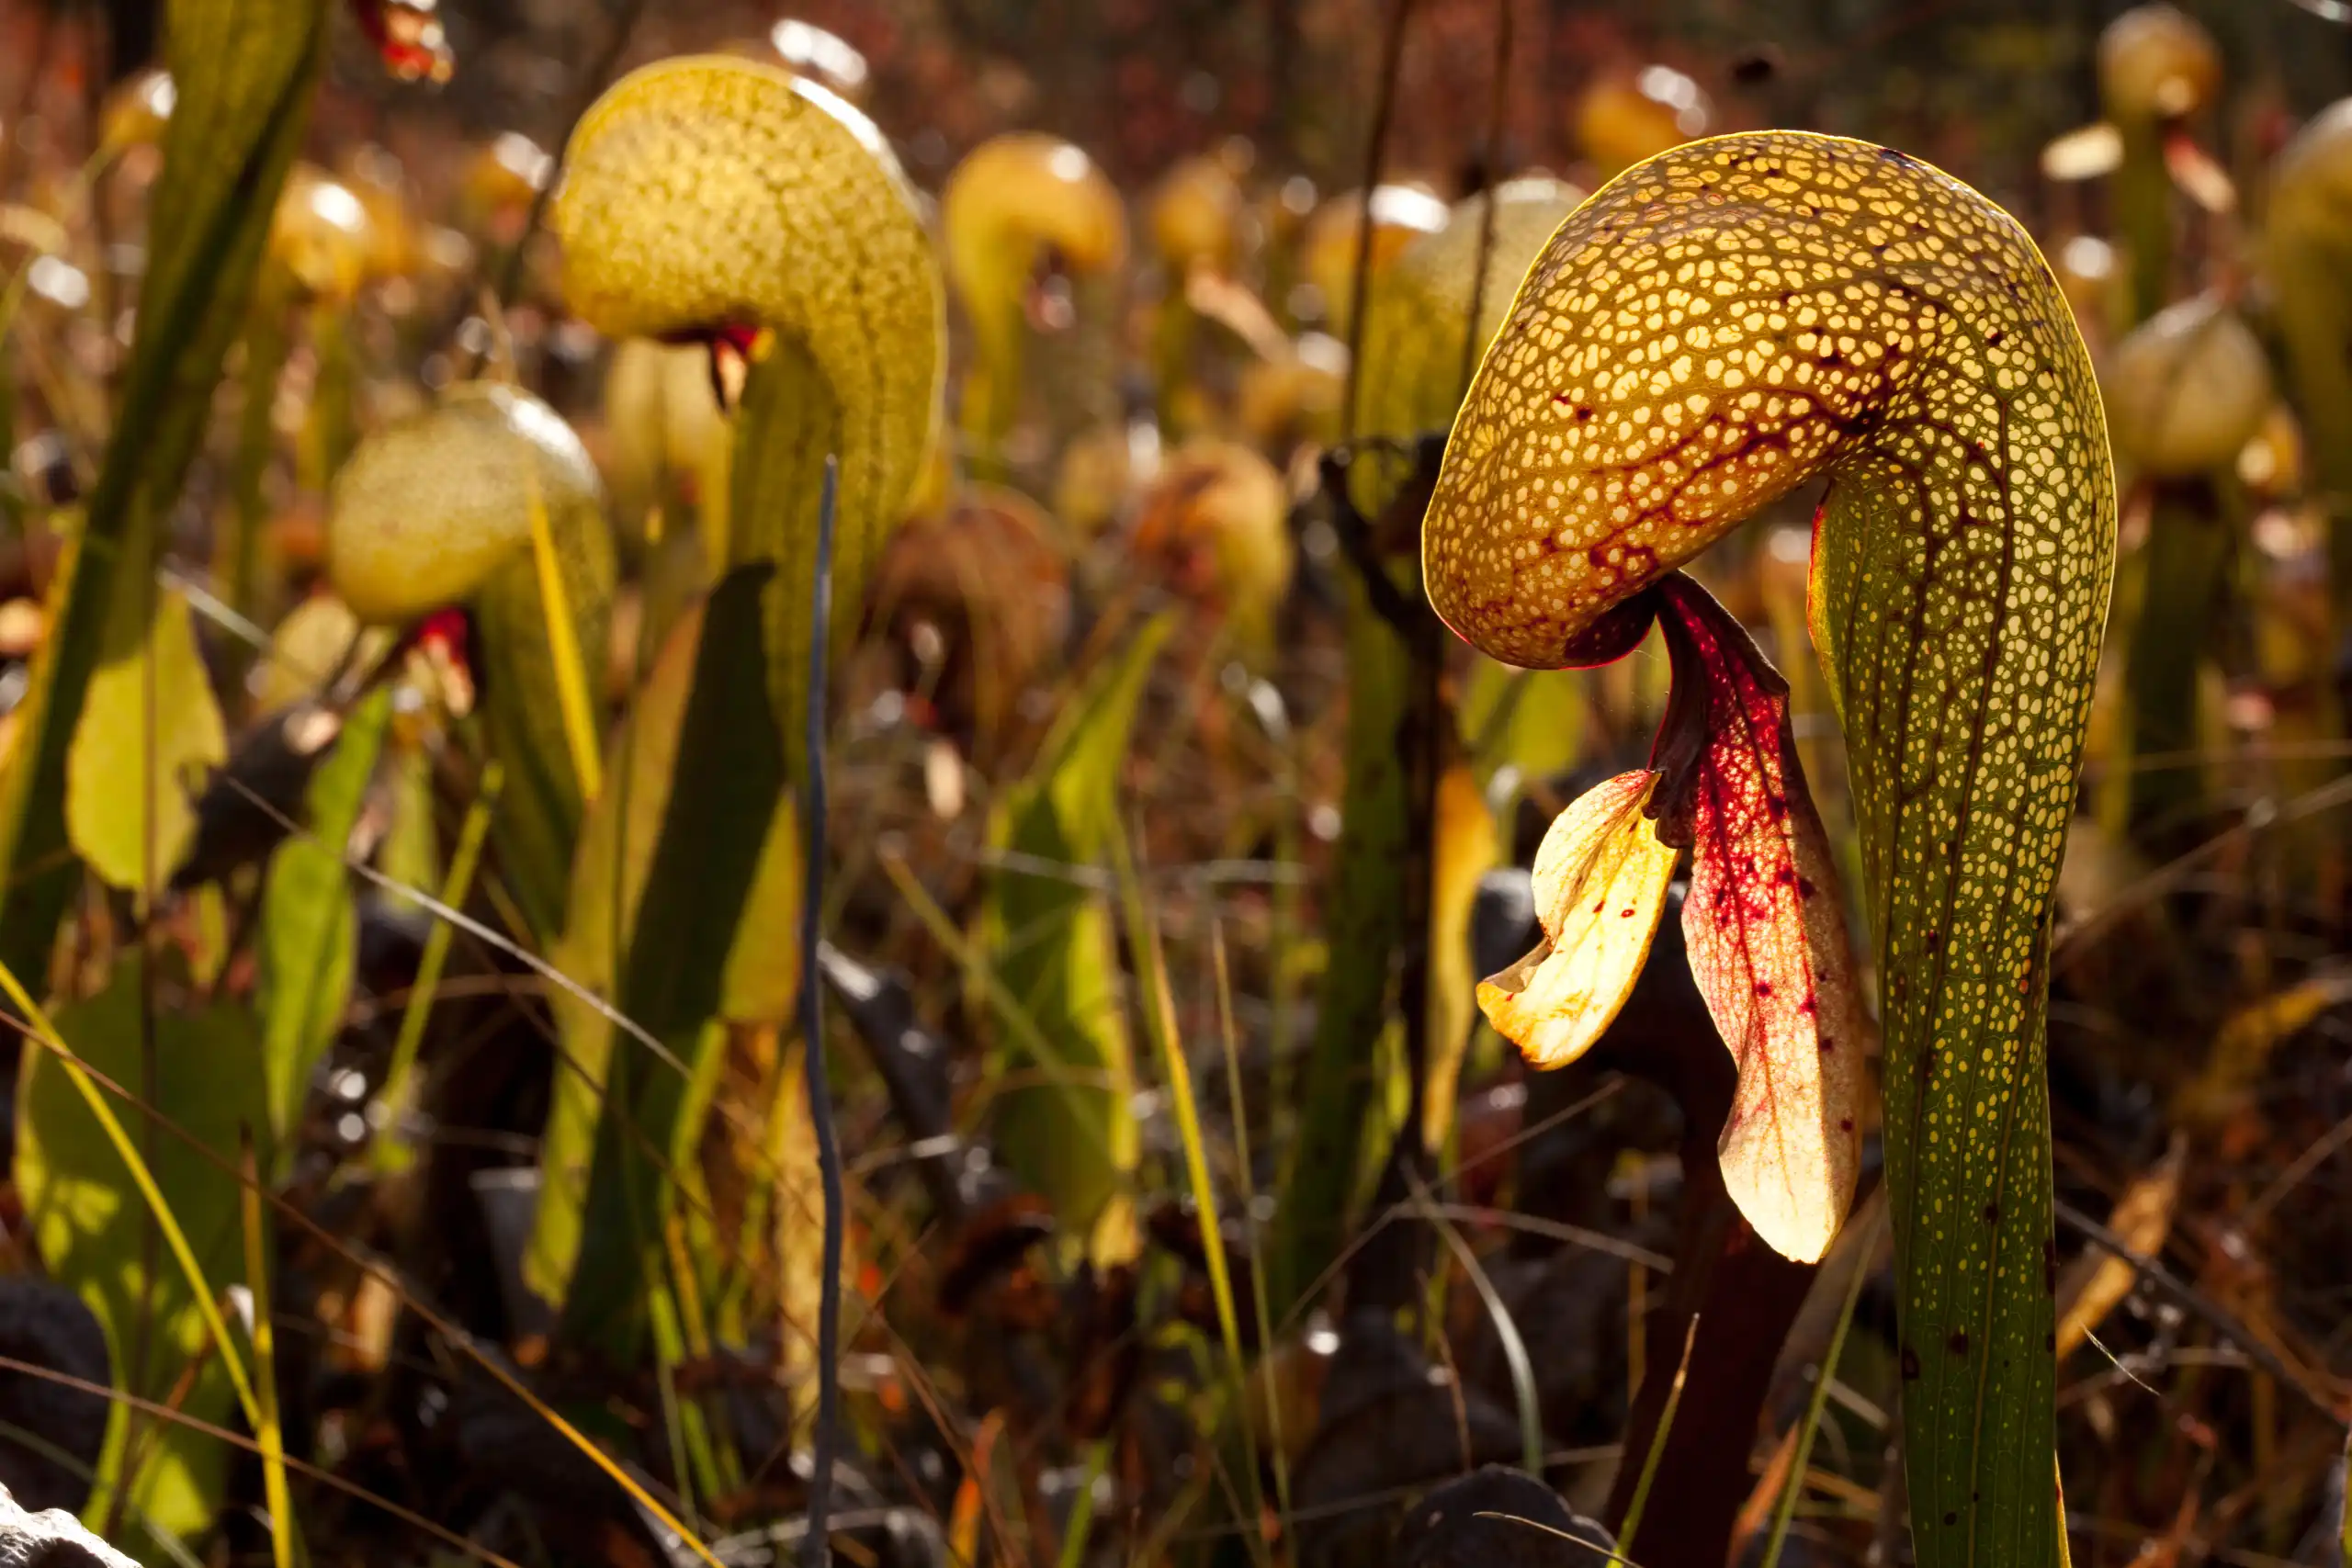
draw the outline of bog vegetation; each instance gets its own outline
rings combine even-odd
[[[81,7],[0,8],[0,987],[14,1070],[0,1281],[0,1483],[26,1508],[63,1507],[140,1562],[1340,1565],[2349,1564],[2347,655],[2352,594],[2352,115],[2342,8],[1848,7],[1869,23],[1506,0],[1081,7],[1051,22],[988,0],[664,17],[658,6],[221,0]]]

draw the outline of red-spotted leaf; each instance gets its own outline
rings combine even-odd
[[[1600,1037],[1622,1008],[1646,958],[1679,852],[1661,842],[1647,809],[1661,775],[1644,769],[1617,776],[1592,789],[1560,814],[1548,830],[1532,867],[1535,903],[1545,941],[1515,965],[1480,983],[1476,997],[1491,1023],[1538,1067],[1555,1068],[1577,1059]]]
[[[1858,1105],[1874,1027],[1862,1004],[1827,842],[1793,745],[1785,684],[1741,626],[1696,583],[1676,573],[1659,584],[1660,614],[1673,665],[1673,694],[1653,758],[1668,779],[1660,801],[1659,836],[1694,850],[1682,920],[1693,975],[1738,1068],[1738,1089],[1718,1147],[1726,1188],[1749,1224],[1774,1250],[1800,1261],[1818,1260],[1838,1231],[1851,1202],[1859,1168]]]

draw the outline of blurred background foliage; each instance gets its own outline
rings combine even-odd
[[[0,1208],[0,1478],[26,1506],[75,1508],[143,1561],[771,1562],[806,1529],[820,1295],[845,1298],[836,1551],[855,1562],[1592,1562],[1563,1536],[1482,1534],[1481,1509],[1618,1530],[1644,1565],[1900,1562],[1899,1348],[1872,1207],[1818,1269],[1770,1257],[1730,1209],[1713,1155],[1731,1073],[1668,926],[1634,1000],[1591,1057],[1530,1075],[1476,1016],[1471,986],[1532,942],[1525,864],[1560,807],[1644,753],[1666,682],[1655,650],[1598,671],[1524,672],[1468,656],[1419,608],[1413,561],[1427,452],[1532,255],[1584,190],[1703,131],[1800,125],[1898,145],[1979,185],[2038,235],[2098,358],[2126,495],[2121,579],[2052,961],[2062,1464],[2078,1563],[2339,1564],[2352,1387],[2352,1000],[2344,806],[2352,511],[2352,15],[2332,0],[2127,8],[2090,0],[809,0],[794,7],[608,0],[0,2],[0,955],[24,996]],[[800,739],[770,709],[806,560],[771,538],[814,451],[767,443],[845,383],[786,379],[751,322],[612,341],[575,314],[547,207],[574,122],[629,67],[704,50],[796,71],[870,115],[903,168],[948,301],[940,424],[839,623],[818,974],[798,969]],[[1702,575],[1790,675],[1800,746],[1843,854],[1838,738],[1803,630],[1808,495],[1707,558]],[[846,1265],[826,1280],[799,993],[824,987],[849,1196]]]

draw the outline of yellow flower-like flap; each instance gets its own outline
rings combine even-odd
[[[1620,1011],[1645,962],[1679,852],[1660,841],[1646,810],[1660,774],[1642,769],[1617,776],[1588,792],[1555,818],[1538,852],[1532,871],[1536,908],[1546,939],[1519,964],[1480,983],[1476,996],[1490,1022],[1539,1068],[1565,1066],[1589,1050]]]

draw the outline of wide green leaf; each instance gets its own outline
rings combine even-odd
[[[74,879],[63,815],[68,752],[95,671],[124,644],[110,642],[110,628],[131,628],[122,641],[133,641],[148,618],[143,601],[123,615],[115,608],[118,579],[141,596],[151,593],[160,521],[178,493],[201,437],[227,346],[244,319],[278,189],[300,143],[324,51],[326,10],[313,0],[175,0],[168,9],[169,63],[178,86],[152,212],[148,266],[112,439],[87,511],[73,570],[58,585],[52,630],[19,714],[20,730],[0,792],[0,960],[22,974],[40,976]]]
[[[1006,995],[1035,1030],[1007,1029],[999,1044],[990,1077],[1009,1085],[995,1099],[992,1119],[995,1145],[1007,1164],[1054,1205],[1066,1226],[1083,1230],[1127,1181],[1138,1153],[1138,1138],[1130,1106],[1133,1091],[1132,1043],[1118,984],[1119,966],[1110,900],[1086,879],[1103,863],[1118,823],[1115,793],[1146,679],[1173,624],[1164,616],[1146,626],[1116,661],[1102,668],[1064,712],[1028,777],[1004,798],[990,825],[990,844],[1012,860],[990,874],[982,919],[984,948]]]
[[[118,594],[117,613],[132,615],[152,606],[145,626],[131,628],[123,656],[107,658],[94,672],[68,758],[66,818],[73,844],[95,872],[110,884],[151,897],[175,865],[196,825],[187,784],[191,773],[226,761],[228,737],[198,649],[187,599],[175,591],[162,595]]]
[[[566,1055],[542,1148],[542,1199],[526,1269],[535,1289],[565,1303],[570,1336],[626,1357],[640,1331],[654,1240],[668,1196],[661,1159],[689,1144],[681,1122],[705,1110],[686,1090],[721,1034],[714,1021],[779,1022],[797,992],[791,939],[799,906],[799,846],[765,679],[762,600],[770,568],[738,570],[672,631],[611,750],[605,788],[582,828],[559,961],[568,976],[615,1003],[673,1057],[668,1062],[618,1033],[602,1011],[567,997],[557,1007]]]
[[[45,1051],[27,1050],[22,1073],[16,1176],[42,1262],[51,1275],[78,1292],[105,1327],[115,1361],[115,1384],[135,1395],[171,1402],[196,1419],[220,1423],[232,1417],[234,1394],[187,1282],[149,1235],[153,1222],[119,1155],[67,1077]],[[249,1012],[225,1002],[195,1009],[169,996],[153,1021],[153,1051],[141,1052],[141,980],[135,958],[120,964],[103,994],[59,1012],[59,1034],[94,1069],[127,1085],[147,1085],[154,1108],[232,1163],[243,1127],[261,1128],[266,1114],[259,1048]],[[231,1454],[218,1440],[176,1425],[133,1419],[117,1409],[100,1467],[101,1479],[112,1483],[130,1474],[131,1506],[176,1536],[199,1536],[210,1529],[221,1502]],[[172,1135],[151,1134],[143,1154],[215,1292],[244,1280],[237,1184],[232,1177]],[[110,1491],[102,1485],[89,1506],[94,1523],[110,1508]],[[176,1386],[201,1355],[201,1366],[185,1391]]]

